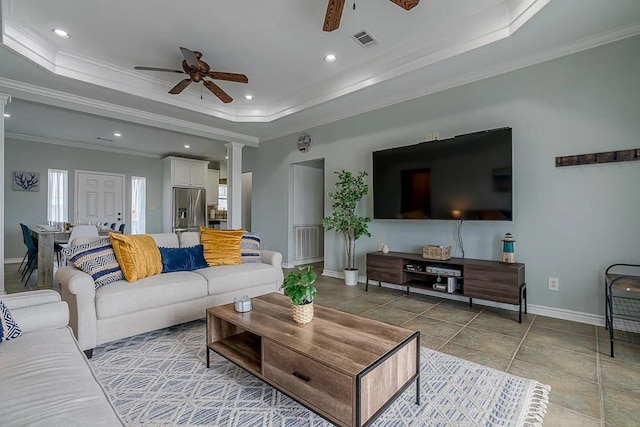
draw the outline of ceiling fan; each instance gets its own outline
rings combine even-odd
[[[343,9],[344,8],[345,0],[329,0],[326,13],[323,27],[323,31],[329,32],[333,31],[339,27]],[[389,0],[393,3],[406,10],[410,10],[419,4],[419,0]]]
[[[173,94],[179,94],[188,86],[193,82],[198,82],[202,81],[204,86],[215,95],[224,103],[230,103],[233,99],[229,95],[216,84],[209,80],[205,80],[205,76],[213,79],[229,81],[241,83],[248,83],[247,75],[241,74],[215,71],[211,71],[209,65],[200,59],[202,56],[202,52],[192,51],[180,46],[184,59],[182,62],[182,70],[150,67],[135,66],[134,69],[139,70],[154,71],[171,72],[183,74],[188,74],[189,78],[182,80],[171,89],[168,93]]]

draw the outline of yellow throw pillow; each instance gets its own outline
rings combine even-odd
[[[241,243],[244,229],[236,230],[222,230],[203,227],[200,227],[201,234],[200,239],[204,249],[204,256],[209,266],[242,264],[241,251]]]
[[[110,240],[118,262],[127,282],[133,282],[140,279],[162,273],[162,266],[161,255],[157,245],[153,239],[149,234],[139,235],[128,235],[117,233],[110,233]]]

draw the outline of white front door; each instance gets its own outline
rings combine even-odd
[[[124,198],[125,189],[124,184],[125,176],[121,174],[113,174],[97,172],[83,171],[76,171],[76,187],[75,204],[76,208],[75,223],[82,223],[101,224],[106,223],[110,224],[115,223],[118,225],[125,221],[124,211],[125,207]]]

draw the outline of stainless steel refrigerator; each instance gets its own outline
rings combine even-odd
[[[173,187],[173,211],[172,232],[195,231],[199,231],[199,226],[206,226],[206,195],[204,189],[199,189],[183,188]]]

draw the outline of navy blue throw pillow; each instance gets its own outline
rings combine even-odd
[[[159,247],[163,266],[162,273],[182,271],[189,271],[209,267],[204,257],[204,250],[202,245],[197,245],[197,246],[178,248],[171,248]]]

